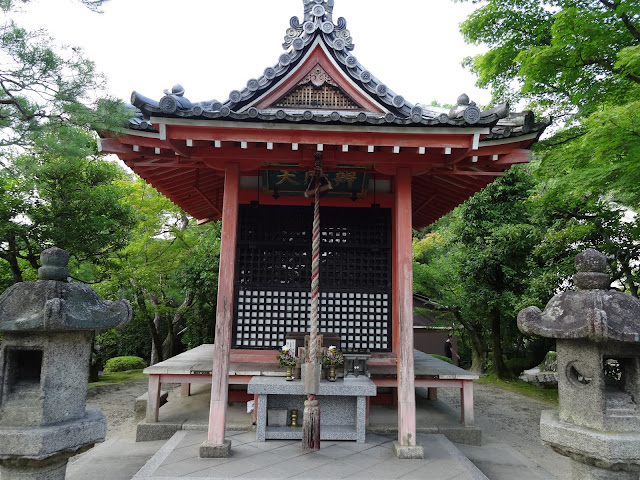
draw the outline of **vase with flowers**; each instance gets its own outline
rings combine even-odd
[[[291,353],[290,348],[286,345],[284,345],[280,348],[279,353],[276,357],[279,362],[279,368],[286,368],[286,380],[289,381],[293,380],[293,367],[297,365],[297,360],[295,356]]]
[[[326,352],[323,352],[322,357],[322,365],[326,368],[328,368],[328,381],[336,381],[336,375],[335,368],[343,364],[344,360],[343,354],[334,346],[329,346]]]

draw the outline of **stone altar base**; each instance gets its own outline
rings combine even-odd
[[[199,385],[193,384],[190,397],[182,397],[179,390],[170,391],[169,402],[160,409],[160,422],[155,423],[139,422],[136,432],[136,441],[141,442],[161,440],[168,440],[179,430],[192,430],[207,431],[211,387],[205,384]],[[480,445],[482,437],[481,428],[461,426],[458,410],[440,400],[426,400],[426,389],[417,388],[416,392],[417,398],[417,433],[425,433],[444,434],[451,442],[472,445]],[[397,409],[386,405],[370,405],[367,432],[397,437]],[[227,410],[227,431],[249,431],[255,429],[252,414],[246,412],[246,403],[238,402],[230,405]]]
[[[321,421],[320,435],[322,440],[349,440],[364,444],[366,429],[366,396],[376,396],[376,387],[369,378],[361,377],[356,380],[345,382],[341,380],[335,382],[321,381],[316,399],[320,401]],[[304,394],[304,384],[301,380],[287,381],[281,378],[253,377],[248,386],[248,393],[258,394],[258,404],[256,428],[256,436],[258,441],[269,439],[302,439],[302,428],[291,428],[291,410],[298,410],[298,425],[302,426],[303,422],[304,402],[307,398]],[[277,426],[267,425],[268,409],[282,409],[287,411],[286,426]]]

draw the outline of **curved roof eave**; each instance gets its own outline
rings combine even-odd
[[[376,125],[415,127],[490,127],[491,131],[486,141],[544,131],[548,123],[536,123],[531,112],[509,113],[509,104],[504,104],[482,111],[464,94],[457,99],[457,104],[451,109],[446,109],[411,103],[388,87],[361,64],[353,54],[354,44],[345,19],[341,17],[334,24],[333,19],[334,0],[303,0],[304,6],[303,23],[296,17],[290,18],[290,27],[286,30],[283,46],[285,50],[275,65],[266,68],[260,77],[250,79],[242,89],[232,91],[223,103],[216,100],[193,103],[184,97],[184,89],[178,83],[171,91],[165,90],[165,95],[158,102],[133,91],[131,99],[132,104],[137,107],[138,115],[130,121],[129,129],[147,131],[156,131],[149,120],[150,116],[202,120],[231,120],[253,122],[345,124]],[[373,112],[327,111],[283,109],[259,109],[251,105],[277,85],[301,63],[309,51],[320,42],[347,78],[388,112],[383,115]]]

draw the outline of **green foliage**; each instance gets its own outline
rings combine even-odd
[[[637,159],[640,152],[639,117],[640,79],[640,3],[631,0],[487,0],[460,26],[467,42],[487,44],[489,51],[465,62],[479,76],[478,85],[492,87],[494,102],[524,100],[541,113],[550,114],[559,122],[552,136],[540,144],[538,151],[542,159],[539,173],[553,182],[555,187],[571,196],[582,193],[604,196],[635,209],[640,205],[640,188],[635,180],[639,175]]]
[[[130,244],[111,256],[110,265],[111,276],[96,287],[105,298],[125,297],[134,307],[134,321],[121,331],[129,346],[128,352],[138,352],[146,350],[144,356],[154,363],[181,352],[186,346],[190,348],[213,341],[215,318],[220,230],[220,223],[215,223],[199,226],[183,212],[139,178],[133,185],[127,200],[136,209],[138,222],[132,232]],[[134,330],[138,335],[131,335]]]
[[[119,338],[117,329],[109,329],[95,336],[93,344],[93,353],[91,362],[92,366],[95,365],[97,370],[102,370],[106,361],[113,357],[117,356]]]
[[[511,373],[514,378],[515,378],[522,374],[523,371],[535,367],[537,362],[531,360],[531,358],[523,357],[519,357],[515,358],[510,358],[505,360],[505,364]]]
[[[126,371],[146,368],[147,364],[143,359],[139,357],[129,356],[125,356],[121,357],[117,357],[111,358],[107,361],[103,370],[107,373],[121,372]]]
[[[619,202],[636,208],[640,203],[640,187],[635,180],[640,174],[640,168],[637,161],[640,156],[640,101],[636,100],[620,106],[607,105],[583,120],[580,125],[560,131],[553,137],[540,143],[538,149],[543,159],[539,168],[539,175],[567,194],[575,197],[581,194],[602,195],[607,193]]]
[[[129,115],[121,102],[105,97],[100,98],[99,93],[104,90],[105,78],[96,72],[94,64],[83,56],[82,50],[77,47],[57,47],[45,31],[27,31],[6,18],[0,27],[0,48],[3,53],[3,61],[0,68],[0,161],[5,166],[10,165],[10,158],[25,150],[34,155],[46,154],[61,157],[72,156],[83,157],[93,154],[94,148],[84,137],[95,128],[114,133],[122,131],[122,126]]]
[[[541,372],[557,372],[557,353],[554,351],[549,351],[546,355],[544,360],[539,366]]]
[[[187,318],[187,324],[181,341],[190,349],[205,343],[213,343],[214,339],[215,319],[217,303],[217,296],[221,225],[221,221],[199,227],[196,244],[182,264],[180,275],[182,285],[194,292],[194,304]]]
[[[89,389],[100,387],[106,387],[110,385],[120,385],[126,382],[135,381],[147,380],[148,376],[141,371],[143,370],[139,369],[138,370],[119,372],[101,375],[96,381],[90,381],[88,385]]]
[[[76,262],[103,263],[108,255],[121,248],[127,243],[130,229],[135,223],[135,212],[124,200],[127,190],[124,172],[116,165],[96,157],[57,157],[24,155],[15,159],[11,167],[0,170],[0,258],[8,266],[13,282],[24,280],[25,268],[38,269],[39,253],[44,249],[54,245],[67,250],[73,254]],[[85,141],[90,142],[90,136],[84,135]]]
[[[0,25],[0,48],[4,56],[0,69],[0,205],[0,258],[8,264],[12,282],[20,281],[31,276],[28,270],[37,268],[39,251],[52,245],[67,249],[76,256],[74,261],[99,263],[108,254],[120,248],[126,243],[133,216],[131,209],[121,201],[124,192],[115,182],[124,176],[118,167],[97,157],[95,128],[116,134],[129,116],[123,104],[101,95],[105,79],[96,72],[94,66],[77,47],[57,47],[44,30],[30,31],[15,24],[10,18],[13,8],[29,3],[28,0],[3,0],[0,5],[5,17]],[[105,0],[82,0],[89,8],[97,9]]]
[[[587,0],[579,2],[571,0],[488,0],[461,25],[461,30],[467,42],[487,45],[490,51],[465,61],[479,77],[478,85],[491,87],[496,101],[526,99],[533,101],[546,110],[561,115],[578,112],[582,115],[591,113],[602,103],[623,103],[637,96],[639,78],[635,69],[637,58],[633,61],[640,38],[638,23],[640,9],[637,2],[630,0]]]
[[[445,356],[434,354],[429,354],[433,357],[451,364],[453,364],[453,361],[447,357]]]
[[[519,298],[527,289],[530,266],[523,252],[530,251],[539,242],[540,232],[531,224],[527,202],[534,184],[531,174],[523,168],[513,168],[502,177],[468,200],[460,208],[451,228],[464,255],[460,256],[458,281],[462,283],[468,308],[483,320],[490,334],[494,370],[502,377],[508,376],[508,371],[503,362],[503,347],[510,344],[505,341],[518,336],[515,320],[519,307]]]

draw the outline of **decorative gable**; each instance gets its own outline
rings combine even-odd
[[[332,78],[318,62],[309,72],[294,88],[274,103],[272,107],[311,109],[350,110],[361,110],[364,108],[356,102],[341,89],[333,78]]]
[[[354,82],[348,78],[345,74],[331,58],[322,42],[319,40],[292,71],[260,98],[244,107],[246,109],[254,107],[259,110],[298,109],[306,111],[317,110],[365,112],[384,114],[387,110]]]

